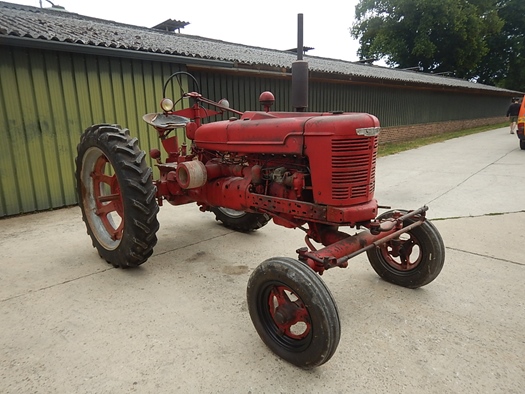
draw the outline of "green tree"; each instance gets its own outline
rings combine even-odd
[[[360,47],[358,54],[361,59],[370,58],[382,58],[389,66],[402,68],[419,67],[421,71],[439,73],[448,72],[457,77],[466,78],[476,77],[476,68],[489,50],[487,40],[500,32],[503,22],[497,14],[496,0],[361,0],[356,7],[356,20],[351,29],[352,37],[359,39]]]
[[[498,13],[499,17],[505,22],[500,34],[488,38],[487,43],[490,50],[484,57],[478,66],[476,70],[479,82],[487,84],[499,86],[505,88],[525,92],[525,0],[502,0],[497,2]]]

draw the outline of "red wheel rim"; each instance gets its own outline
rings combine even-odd
[[[416,237],[411,232],[403,234],[398,238],[381,245],[381,253],[385,261],[393,268],[399,271],[409,271],[415,269],[420,263],[422,259],[422,253],[420,244]]]
[[[307,337],[311,330],[311,320],[307,309],[301,300],[291,289],[286,286],[281,285],[272,287],[268,295],[268,305],[270,316],[281,334],[289,338],[296,340],[300,340]]]
[[[116,174],[110,175],[106,173],[106,164],[110,164],[106,156],[100,156],[95,163],[91,176],[93,183],[93,191],[96,208],[95,213],[100,219],[105,229],[113,240],[121,240],[124,226],[124,211],[121,193]]]

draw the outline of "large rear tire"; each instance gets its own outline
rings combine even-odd
[[[385,243],[373,249],[367,251],[368,258],[373,268],[379,276],[390,283],[409,288],[418,288],[432,282],[440,273],[444,264],[445,256],[445,247],[439,232],[429,220],[392,240]],[[392,217],[394,211],[388,211],[376,218],[380,220]],[[414,219],[408,219],[403,222],[404,227],[414,223]],[[404,213],[409,212],[398,210]]]
[[[152,171],[145,161],[145,152],[139,149],[137,139],[130,137],[128,130],[116,125],[103,124],[90,127],[85,130],[77,147],[76,170],[77,192],[82,215],[93,244],[102,258],[114,266],[123,268],[139,266],[149,258],[157,241],[156,232],[160,227],[156,216],[159,209],[156,200],[156,189],[152,181]]]
[[[260,264],[253,272],[250,277],[247,288],[247,297],[249,312],[253,323],[259,335],[265,344],[277,355],[287,361],[301,368],[308,369],[324,364],[332,357],[336,350],[340,339],[340,322],[336,304],[328,288],[319,276],[307,265],[291,258],[271,258]]]
[[[520,148],[521,150],[525,150],[525,139],[521,139],[520,142]]]
[[[256,230],[266,225],[270,219],[270,216],[266,214],[257,214],[234,210],[222,207],[212,207],[211,210],[215,215],[217,221],[221,221],[224,225],[224,226],[239,232],[248,232]]]

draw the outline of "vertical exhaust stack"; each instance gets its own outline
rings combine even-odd
[[[297,61],[292,63],[292,105],[297,112],[304,112],[308,105],[308,62],[303,60],[303,54],[304,50],[303,45],[303,14],[298,14],[298,34],[297,57]]]

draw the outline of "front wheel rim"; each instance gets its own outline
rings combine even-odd
[[[312,324],[310,315],[305,305],[292,289],[281,283],[271,283],[263,291],[259,301],[259,313],[266,330],[273,340],[281,346],[289,351],[300,352],[307,348],[311,342],[312,332]]]
[[[398,271],[407,272],[413,270],[421,263],[423,254],[420,243],[412,233],[408,232],[400,235],[399,237],[380,246],[380,251],[381,255],[388,266]]]

